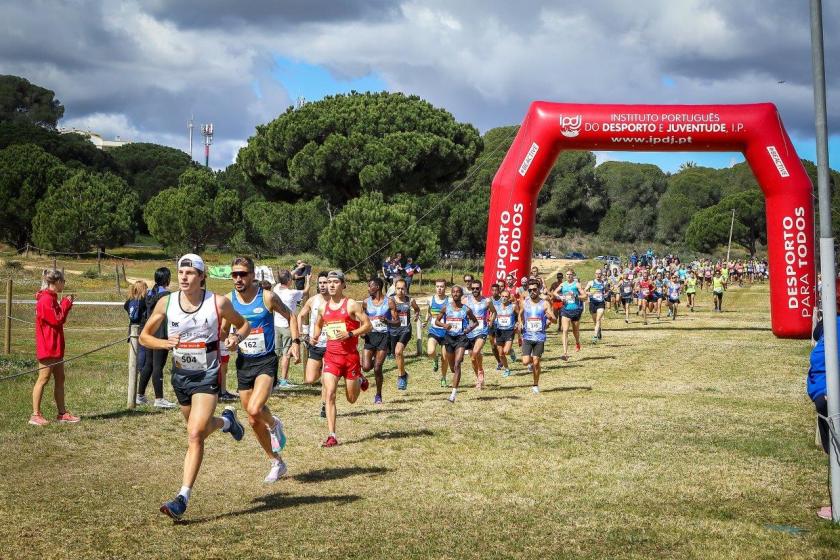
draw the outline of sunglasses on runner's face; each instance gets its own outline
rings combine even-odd
[[[231,277],[234,278],[246,278],[250,273],[246,271],[232,271],[231,273]]]

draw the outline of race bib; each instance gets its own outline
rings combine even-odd
[[[207,371],[207,356],[206,343],[202,342],[181,342],[173,351],[173,356],[176,368],[189,371]]]
[[[643,297],[648,297],[650,292],[649,289],[643,289],[642,292]]]
[[[565,301],[566,303],[571,304],[575,303],[576,298],[574,293],[572,292],[568,292],[564,295]]]
[[[540,332],[542,329],[542,319],[540,318],[531,317],[526,319],[526,331],[531,332]]]
[[[507,329],[512,326],[512,316],[508,315],[498,315],[497,318],[497,323],[500,328]]]
[[[253,355],[265,353],[266,347],[264,332],[261,327],[256,327],[251,330],[248,337],[245,338],[239,345],[239,351],[246,355]]]
[[[477,318],[477,325],[475,329],[477,331],[484,329],[485,325],[485,321],[484,318]]]
[[[632,289],[633,288],[629,286],[625,286],[623,289],[623,293],[628,294],[630,294]]]
[[[344,337],[348,332],[344,321],[338,321],[324,324],[324,330],[326,334],[328,340],[337,340]]]
[[[407,312],[399,312],[399,316],[400,326],[403,327],[407,327],[408,325],[408,316]]]
[[[383,332],[387,330],[387,324],[383,321],[381,316],[372,316],[371,319],[372,326],[374,331],[379,332]]]
[[[446,322],[449,327],[448,332],[456,335],[462,333],[463,329],[463,322],[461,318],[454,318],[456,317],[451,318],[447,317]]]
[[[596,291],[592,293],[592,299],[595,301],[602,301],[603,299],[603,292],[601,291]]]

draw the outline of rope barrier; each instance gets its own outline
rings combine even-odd
[[[431,214],[450,198],[471,178],[481,170],[489,161],[491,156],[495,155],[505,143],[501,142],[491,151],[483,156],[483,160],[473,171],[451,188],[449,192],[438,202],[431,207],[428,211],[399,233],[387,243],[361,260],[345,271],[345,274],[356,269],[373,257],[389,247],[397,240]],[[516,128],[510,136],[512,138],[517,131]]]
[[[51,365],[56,365],[70,362],[108,348],[127,341],[128,337],[122,337],[117,340],[76,356],[64,359]],[[33,369],[20,372],[11,375],[0,377],[0,382],[26,375],[38,372],[41,368],[40,366]]]

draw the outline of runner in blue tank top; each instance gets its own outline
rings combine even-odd
[[[519,313],[519,323],[523,338],[522,355],[523,365],[532,365],[533,382],[532,393],[539,393],[539,381],[541,370],[541,358],[544,352],[547,325],[557,321],[548,301],[540,298],[540,286],[539,282],[531,280],[528,285],[529,297],[524,300]]]
[[[493,323],[495,319],[495,309],[489,297],[485,298],[481,295],[482,283],[478,280],[473,280],[470,285],[471,293],[466,300],[466,304],[472,311],[479,325],[467,335],[469,342],[468,348],[471,353],[471,360],[476,378],[476,389],[484,389],[485,377],[483,367],[483,361],[482,350],[488,335],[488,325]]]
[[[502,371],[504,368],[502,361],[497,348],[495,331],[496,327],[496,321],[488,324],[488,338],[493,355],[497,363],[497,371]],[[502,300],[501,295],[501,286],[498,282],[491,285],[491,292],[490,299],[495,309],[500,305]]]
[[[563,353],[561,359],[565,361],[568,360],[568,335],[569,327],[571,326],[576,344],[576,351],[580,351],[580,337],[579,328],[583,307],[580,299],[582,291],[578,282],[575,276],[574,269],[566,270],[566,279],[555,289],[554,294],[563,304],[561,311],[561,321]]]
[[[461,376],[461,367],[468,344],[467,334],[477,327],[478,323],[474,314],[467,306],[462,303],[463,289],[459,286],[452,287],[450,300],[435,320],[437,326],[446,329],[446,334],[444,346],[446,358],[453,373],[453,390],[448,400],[454,404],[456,398]]]
[[[430,301],[424,321],[428,326],[428,335],[426,350],[429,357],[434,359],[433,371],[437,373],[439,365],[438,354],[437,348],[440,347],[440,354],[444,353],[443,345],[446,333],[445,329],[436,326],[434,319],[438,316],[450,299],[445,295],[446,289],[446,280],[437,280],[435,283],[435,293],[430,297]],[[443,357],[440,382],[441,387],[446,387],[446,376],[448,368],[448,361]]]
[[[407,390],[408,374],[405,369],[405,362],[404,351],[412,335],[411,311],[413,310],[416,316],[420,315],[420,310],[415,300],[409,297],[407,282],[403,279],[399,279],[394,283],[395,295],[389,298],[390,318],[388,322],[388,328],[398,370],[397,390]]]
[[[669,313],[672,317],[672,321],[676,319],[678,308],[680,301],[680,295],[682,288],[682,284],[679,277],[676,273],[672,275],[671,280],[667,282],[666,286],[667,296],[667,304],[669,308]]]
[[[362,368],[365,373],[373,369],[376,383],[376,394],[374,398],[374,404],[382,404],[382,390],[384,381],[383,372],[383,365],[387,356],[390,345],[390,339],[388,331],[388,319],[390,315],[389,301],[383,294],[384,282],[379,278],[372,278],[368,283],[369,296],[362,304],[364,309],[372,324],[372,330],[364,336],[364,349],[362,357]]]
[[[595,279],[588,282],[584,290],[588,296],[589,302],[589,310],[593,320],[594,326],[594,330],[592,339],[595,343],[602,338],[601,330],[603,317],[605,313],[605,293],[608,285],[604,279],[602,270],[598,269],[595,273]]]
[[[502,377],[508,377],[511,375],[510,366],[507,359],[508,354],[512,348],[514,335],[518,328],[519,306],[517,302],[513,300],[509,291],[506,287],[501,293],[500,301],[494,304],[496,311],[496,318],[494,323],[495,331],[495,344],[503,364],[503,370]]]
[[[239,344],[236,364],[239,396],[258,441],[271,461],[271,468],[264,482],[276,482],[287,470],[280,453],[287,443],[281,419],[271,413],[266,403],[277,380],[278,358],[275,352],[274,325],[274,311],[288,320],[293,340],[291,348],[292,356],[298,361],[300,354],[300,341],[296,317],[274,292],[263,290],[256,281],[253,260],[248,257],[238,257],[233,260],[231,274],[235,288],[228,296],[235,310],[248,320],[251,328],[247,337]],[[223,332],[227,332],[231,327],[225,321],[222,326]]]

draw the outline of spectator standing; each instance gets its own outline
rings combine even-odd
[[[54,394],[57,410],[56,421],[64,423],[78,423],[80,418],[71,414],[66,408],[64,387],[65,375],[64,363],[65,341],[63,326],[73,305],[74,295],[59,300],[59,294],[64,290],[65,280],[63,272],[54,269],[43,271],[42,288],[36,295],[35,324],[36,346],[36,356],[39,366],[38,377],[33,388],[32,398],[33,412],[28,423],[37,426],[44,426],[49,423],[42,415],[41,404],[44,388],[52,376],[54,380]]]
[[[146,313],[145,296],[148,290],[148,285],[143,280],[136,280],[130,288],[129,297],[124,304],[124,308],[128,315],[129,321],[129,335],[131,325],[138,325],[141,331],[147,317]],[[136,365],[138,371],[142,371],[145,362],[146,352],[145,347],[139,346]]]
[[[408,257],[406,264],[404,268],[407,291],[409,294],[414,275],[421,275],[422,271],[421,267],[413,262],[413,257]]]
[[[146,360],[141,371],[136,398],[136,405],[142,405],[149,404],[145,394],[149,382],[151,379],[155,397],[153,405],[157,408],[166,409],[175,408],[175,404],[164,398],[163,391],[163,369],[167,361],[169,351],[164,349],[158,350],[147,350]],[[155,282],[154,287],[146,292],[145,299],[145,314],[144,324],[160,299],[169,295],[168,289],[171,279],[171,271],[166,267],[160,267],[155,272],[154,278]],[[159,338],[165,338],[165,325],[162,324],[154,335]]]
[[[275,350],[280,360],[281,374],[276,385],[277,390],[294,386],[288,379],[289,364],[291,356],[290,351],[293,340],[289,322],[282,314],[275,312],[274,322],[275,336]],[[303,289],[290,288],[292,273],[287,270],[280,270],[278,278],[278,283],[272,290],[281,300],[292,313],[292,318],[296,317],[299,304],[304,297],[308,296],[311,274],[305,275]],[[298,357],[295,363],[300,363],[300,357]]]

